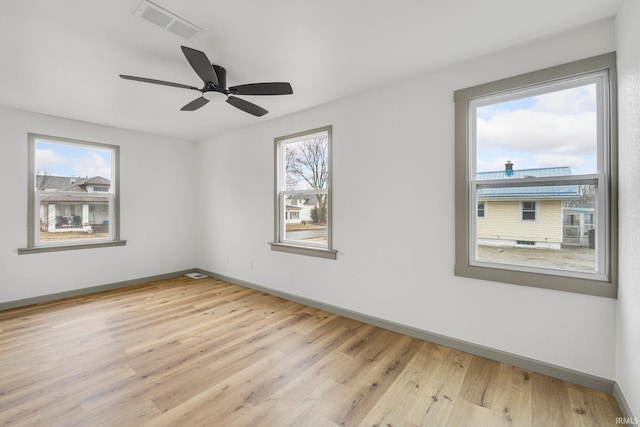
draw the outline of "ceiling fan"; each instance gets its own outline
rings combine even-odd
[[[153,79],[120,74],[120,78],[131,80],[188,89],[201,92],[201,96],[190,102],[181,108],[182,111],[194,111],[204,106],[212,99],[226,96],[226,102],[243,111],[259,117],[269,113],[266,109],[233,95],[284,95],[293,93],[290,83],[284,82],[252,83],[226,88],[226,72],[225,68],[211,63],[204,52],[183,46],[181,48],[186,58],[194,70],[202,80],[204,85],[201,89],[193,86]]]

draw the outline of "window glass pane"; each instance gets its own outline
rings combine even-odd
[[[75,194],[48,191],[38,192],[39,204],[39,239],[41,243],[53,243],[57,241],[109,238],[109,226],[111,197],[98,197],[85,194]]]
[[[486,207],[491,210],[491,216],[476,222],[476,261],[587,272],[593,273],[597,270],[595,233],[596,217],[596,185],[558,185],[552,186],[504,188],[482,188],[477,190],[478,200],[483,200]],[[538,198],[535,202],[518,199],[518,194],[523,197],[534,192]],[[536,219],[536,221],[523,221],[526,219]]]
[[[284,206],[281,207],[285,210],[285,221],[283,233],[283,239],[287,241],[308,245],[327,247],[328,240],[327,225],[328,199],[327,192],[319,194],[300,193],[293,195],[288,195],[284,197]]]
[[[38,242],[43,245],[87,239],[111,239],[110,228],[114,188],[112,181],[113,151],[93,145],[84,145],[35,139],[35,184],[37,236]]]
[[[78,187],[70,191],[84,191],[91,192],[96,191],[111,192],[112,156],[112,151],[92,146],[84,146],[49,142],[36,139],[35,155],[36,190],[66,191],[73,186]]]
[[[509,95],[508,100],[501,102],[499,97],[495,103],[483,103],[475,109],[476,129],[476,171],[485,173],[494,172],[495,176],[488,179],[515,178],[523,178],[529,175],[536,176],[542,174],[546,176],[565,175],[567,169],[573,174],[590,174],[598,172],[597,159],[598,136],[596,82],[585,85],[514,99],[515,95]]]
[[[282,154],[284,157],[284,182],[281,183],[281,189],[288,190],[328,189],[328,137],[326,132],[324,133],[310,136],[309,138],[297,141],[287,142],[282,144]]]
[[[522,219],[525,220],[535,220],[536,218],[536,206],[535,202],[527,201],[523,201],[522,204]]]

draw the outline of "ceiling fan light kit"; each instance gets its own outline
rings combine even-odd
[[[190,102],[181,108],[182,111],[194,111],[202,107],[211,101],[226,100],[231,105],[245,112],[259,117],[269,113],[266,109],[233,95],[284,95],[294,93],[289,82],[275,82],[255,83],[239,85],[227,88],[226,83],[226,68],[211,63],[204,52],[184,46],[181,46],[182,51],[190,65],[203,82],[202,88],[183,84],[121,74],[120,77],[124,79],[187,89],[194,90],[201,92],[201,96]]]

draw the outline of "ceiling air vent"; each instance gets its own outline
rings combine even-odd
[[[146,21],[163,28],[186,40],[193,40],[203,30],[165,9],[147,0],[143,0],[134,13],[137,16]]]

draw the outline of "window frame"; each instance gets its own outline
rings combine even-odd
[[[126,240],[120,240],[120,190],[119,167],[119,146],[56,136],[28,133],[28,175],[27,184],[28,192],[27,247],[17,249],[19,254],[26,254],[63,251],[126,245]],[[40,243],[38,231],[40,224],[39,208],[40,204],[39,196],[42,192],[35,189],[36,169],[36,144],[39,140],[56,144],[95,148],[111,151],[112,170],[111,185],[112,191],[106,193],[102,192],[82,194],[72,194],[78,197],[103,197],[109,201],[109,236],[105,238],[92,238],[75,241],[71,240],[60,240],[49,243]],[[63,192],[55,192],[62,195],[67,194]]]
[[[455,227],[456,233],[454,274],[458,276],[521,285],[615,298],[617,294],[617,127],[616,54],[613,52],[455,91],[454,95],[455,109]],[[477,187],[504,187],[504,180],[497,182],[475,179],[475,146],[470,137],[472,125],[470,116],[471,105],[479,99],[488,99],[493,96],[500,97],[513,92],[520,94],[524,91],[545,85],[552,86],[567,79],[582,77],[599,72],[607,73],[604,85],[606,92],[603,102],[605,107],[604,116],[609,128],[604,128],[605,142],[598,145],[598,162],[602,161],[596,174],[582,176],[578,175],[545,179],[545,185],[560,185],[592,179],[599,189],[597,221],[603,230],[604,241],[596,256],[602,262],[602,254],[608,259],[604,275],[579,274],[574,272],[563,274],[564,270],[546,271],[542,268],[530,268],[514,265],[490,265],[493,263],[479,263],[473,260],[471,247],[476,242],[472,237],[477,219]],[[516,185],[521,186],[528,181],[534,186],[540,186],[541,178],[522,178]]]
[[[276,251],[336,260],[337,251],[332,247],[332,225],[333,221],[332,206],[332,125],[322,127],[274,138],[275,166],[275,174],[274,187],[275,191],[274,206],[274,241],[270,242],[271,250]],[[281,184],[284,177],[284,166],[282,161],[281,148],[285,143],[303,139],[319,133],[327,133],[327,162],[328,172],[326,189],[294,190],[281,189]],[[327,247],[311,242],[303,244],[297,241],[293,241],[285,239],[284,228],[286,224],[286,207],[284,198],[288,195],[297,193],[310,194],[327,194]]]

